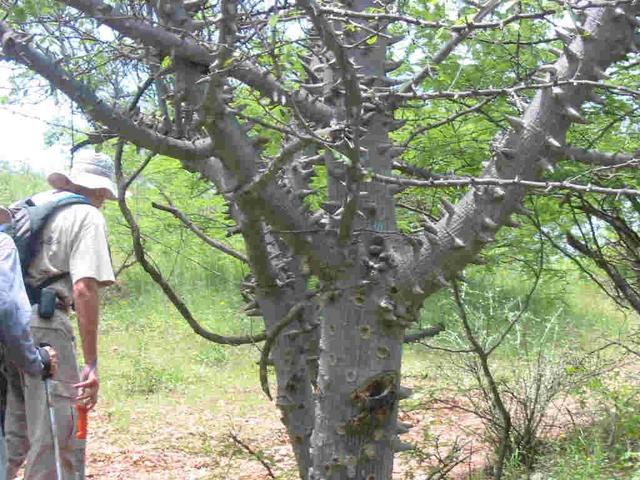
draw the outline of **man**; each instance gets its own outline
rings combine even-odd
[[[43,229],[40,249],[28,269],[27,281],[33,288],[55,279],[49,287],[55,290],[58,300],[53,318],[48,319],[40,318],[34,310],[31,319],[31,332],[36,341],[51,344],[58,353],[60,363],[56,380],[51,382],[51,390],[53,394],[62,467],[64,480],[72,480],[74,473],[74,454],[75,402],[82,402],[90,410],[97,402],[99,385],[97,369],[97,333],[99,313],[98,289],[111,284],[115,281],[108,248],[106,224],[100,210],[105,200],[116,200],[116,189],[113,179],[113,162],[106,155],[91,152],[79,155],[69,173],[55,172],[48,176],[48,182],[56,190],[35,195],[31,200],[37,206],[72,193],[84,196],[91,203],[68,205],[55,212]],[[13,479],[26,458],[25,480],[51,480],[56,478],[55,460],[51,438],[45,431],[50,428],[42,383],[12,372],[8,391],[6,431],[8,454],[8,478]],[[73,332],[68,315],[72,304],[76,312],[84,360],[84,366],[78,375]]]
[[[24,287],[20,263],[16,246],[11,238],[4,233],[0,233],[0,343],[4,348],[4,355],[3,362],[11,362],[23,372],[40,380],[45,376],[54,375],[57,367],[57,353],[50,347],[36,348],[29,333],[29,317],[31,313],[31,308]],[[6,450],[4,436],[0,428],[0,480],[6,480]],[[0,208],[0,224],[5,223],[9,220],[8,213]]]

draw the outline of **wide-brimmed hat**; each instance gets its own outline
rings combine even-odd
[[[74,185],[96,190],[106,190],[108,193],[108,198],[112,200],[117,200],[117,189],[114,180],[114,167],[112,159],[105,154],[89,151],[78,153],[74,160],[73,166],[69,172],[61,172],[57,171],[48,175],[47,179],[50,185],[54,188],[62,190],[67,190]]]

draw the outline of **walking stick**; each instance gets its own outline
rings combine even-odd
[[[48,405],[52,436],[53,440],[57,476],[57,480],[63,480],[59,445],[56,426],[55,415],[55,410],[50,391],[50,377],[43,378],[47,404]]]
[[[88,430],[88,412],[85,406],[77,403],[76,408],[78,415],[75,450],[76,472],[76,480],[85,480],[86,447],[86,442]]]

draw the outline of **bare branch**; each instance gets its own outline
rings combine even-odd
[[[288,162],[292,160],[296,154],[309,144],[312,140],[308,138],[300,138],[284,146],[283,146],[279,154],[272,162],[267,169],[251,182],[253,183],[247,187],[248,190],[252,190],[257,193],[266,185],[275,180],[276,176]]]
[[[156,209],[170,213],[179,220],[200,239],[210,246],[218,250],[239,260],[244,263],[248,263],[248,260],[246,256],[229,247],[223,243],[208,236],[181,211],[172,205],[166,206],[153,202],[152,207]]]
[[[397,162],[393,162],[393,169],[397,170],[405,174],[425,179],[443,179],[452,178],[452,175],[444,175],[435,173],[418,166],[412,165],[408,163],[396,161]]]
[[[399,185],[405,187],[417,187],[440,188],[468,186],[518,186],[541,189],[546,193],[554,189],[566,190],[580,192],[619,196],[624,195],[640,196],[640,190],[625,188],[610,188],[591,185],[583,185],[575,184],[563,181],[558,182],[554,181],[537,181],[525,180],[517,178],[511,179],[479,177],[462,177],[446,179],[440,179],[418,180],[400,177],[386,176],[369,172],[365,172],[371,179],[388,184]]]
[[[173,52],[177,56],[207,67],[212,63],[211,52],[191,39],[182,37],[160,26],[154,25],[137,17],[122,15],[117,8],[99,0],[63,0],[62,3],[72,7],[96,19],[101,23],[122,34],[138,41],[147,46],[159,49],[164,55],[169,55]]]
[[[219,32],[218,41],[219,49],[217,61],[218,68],[223,68],[233,54],[233,46],[237,37],[237,30],[236,19],[238,3],[234,0],[221,0],[220,4],[221,14],[221,19],[219,25]]]
[[[209,331],[200,325],[186,305],[164,278],[159,270],[149,262],[144,251],[139,226],[126,202],[126,193],[122,168],[122,155],[124,143],[121,139],[118,144],[115,157],[116,175],[119,187],[118,196],[118,203],[124,217],[130,228],[135,256],[142,267],[159,286],[190,326],[195,333],[208,340],[219,344],[232,345],[252,344],[263,340],[267,337],[264,333],[245,336],[222,336]]]
[[[515,326],[522,318],[524,314],[528,311],[533,296],[537,289],[542,275],[544,264],[544,243],[542,237],[539,237],[539,251],[537,268],[534,272],[534,280],[530,289],[518,313],[514,318],[510,320],[509,324],[494,344],[487,350],[487,354],[490,355],[500,346]]]
[[[128,178],[124,180],[123,188],[126,192],[134,181],[135,181],[148,165],[155,156],[156,153],[150,152],[143,161],[133,173]]]
[[[564,148],[562,153],[569,159],[593,165],[606,166],[632,166],[633,161],[640,161],[640,156],[638,153],[634,154],[612,153],[589,150],[584,148],[568,146]]]
[[[426,21],[418,18],[405,15],[389,13],[372,13],[335,8],[336,7],[322,7],[321,10],[324,13],[335,15],[344,19],[350,19],[355,18],[376,21],[381,21],[400,22],[425,28],[436,29],[445,29],[454,32],[459,32],[469,30],[503,28],[505,25],[523,20],[539,19],[557,13],[557,10],[548,9],[535,13],[522,13],[514,14],[500,21],[488,22],[477,22],[473,21],[459,25],[453,25],[448,23],[436,21]]]
[[[433,67],[443,62],[457,46],[461,43],[473,32],[473,28],[468,27],[460,31],[455,32],[453,36],[436,54],[421,71],[416,74],[412,79],[401,86],[398,92],[403,93],[413,90],[424,80],[432,74]],[[481,20],[492,12],[501,2],[501,0],[488,0],[486,4],[482,6],[481,10],[475,15],[471,23],[475,23]]]
[[[359,117],[362,101],[360,88],[353,62],[348,56],[345,48],[341,43],[336,33],[333,28],[322,14],[320,9],[314,0],[298,0],[299,5],[306,11],[316,29],[319,33],[324,44],[333,54],[336,60],[336,68],[341,76],[346,92],[345,98],[347,119],[353,120]]]
[[[175,55],[208,69],[215,59],[213,53],[194,40],[186,36],[181,36],[159,26],[154,25],[138,18],[119,15],[116,8],[99,0],[65,0],[64,3],[77,9],[97,19],[102,23],[124,35],[137,41],[148,47],[160,50],[163,55]],[[303,92],[287,93],[272,75],[266,75],[254,66],[246,62],[242,62],[229,66],[229,73],[238,80],[261,92],[261,94],[279,104],[289,106],[295,105],[303,115],[312,121],[328,123],[333,117],[333,112],[327,106],[312,103],[309,96]]]
[[[88,134],[86,139],[72,146],[71,151],[72,154],[83,147],[90,145],[100,144],[106,141],[117,137],[117,134],[110,132],[106,129],[101,131],[93,132]],[[155,78],[154,76],[149,76],[139,87],[136,93],[130,103],[128,108],[128,112],[131,113],[135,110],[139,102],[144,94],[153,83]]]
[[[298,91],[293,93],[286,90],[277,80],[273,75],[261,71],[247,62],[242,62],[231,67],[229,73],[235,78],[245,84],[259,91],[265,98],[269,98],[275,103],[292,108],[297,113],[307,120],[322,125],[329,125],[334,117],[334,111],[326,105],[316,100],[309,94],[303,90]]]
[[[426,338],[431,338],[436,336],[443,331],[447,330],[443,323],[438,323],[438,324],[420,331],[410,334],[405,335],[404,339],[404,343],[413,343],[418,342]]]
[[[601,81],[580,79],[573,79],[569,80],[560,80],[528,84],[516,85],[512,87],[479,89],[455,91],[439,91],[424,93],[419,93],[413,92],[403,93],[393,91],[380,96],[386,96],[391,99],[408,100],[458,99],[482,97],[486,96],[493,97],[501,95],[512,95],[521,91],[530,90],[538,90],[566,86],[587,86],[601,88],[613,92],[634,97],[640,97],[640,90],[637,90],[622,86],[612,85]]]
[[[602,254],[594,250],[584,243],[581,242],[573,235],[569,232],[566,236],[567,243],[573,248],[582,254],[592,259],[596,264],[601,269],[607,274],[617,289],[621,292],[625,298],[637,312],[640,312],[640,297],[629,284],[614,265],[610,262],[606,261]]]
[[[495,464],[495,477],[499,479],[502,478],[502,470],[507,456],[511,447],[510,436],[512,425],[512,420],[509,411],[503,402],[501,394],[494,376],[489,365],[489,357],[491,353],[485,350],[475,337],[470,324],[457,282],[454,279],[452,288],[454,296],[467,338],[479,360],[483,375],[489,387],[491,401],[500,414],[502,422],[499,426],[501,432],[500,443],[497,454],[498,458]]]
[[[359,194],[359,177],[358,172],[360,164],[360,128],[362,104],[362,95],[354,64],[349,57],[345,48],[341,43],[335,31],[327,20],[314,0],[298,0],[298,4],[305,9],[315,28],[319,33],[323,43],[333,54],[336,62],[336,69],[340,74],[345,91],[345,108],[346,126],[352,129],[351,140],[345,143],[345,150],[350,162],[347,172],[346,186],[347,194],[339,227],[339,240],[344,246],[350,236],[356,214]]]
[[[262,454],[256,451],[246,443],[239,438],[235,433],[229,431],[229,435],[232,440],[250,455],[257,459],[266,470],[268,477],[275,480],[276,478],[271,467]]]
[[[285,328],[296,319],[307,303],[307,301],[302,301],[295,304],[288,312],[268,333],[261,353],[259,365],[261,387],[266,396],[272,401],[272,398],[269,387],[267,371],[267,365],[271,349],[274,343]]]
[[[493,99],[485,99],[472,106],[459,111],[440,121],[419,128],[413,131],[402,144],[405,148],[408,145],[419,136],[428,131],[451,123],[459,118],[477,111],[489,103]]]
[[[611,293],[607,287],[574,255],[564,246],[555,241],[551,235],[543,229],[539,223],[536,223],[536,227],[540,233],[554,248],[560,252],[570,260],[593,282],[617,305],[622,308],[627,308],[615,295]]]

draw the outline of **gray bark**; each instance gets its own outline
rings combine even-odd
[[[315,378],[317,360],[318,332],[317,309],[310,303],[305,307],[293,322],[280,334],[272,351],[272,361],[275,367],[277,383],[277,393],[275,397],[275,404],[281,412],[283,424],[286,426],[295,456],[301,478],[307,478],[311,466],[310,449],[310,440],[313,427],[314,409],[312,388]],[[304,301],[307,293],[304,283],[304,277],[300,276],[293,286],[283,288],[268,294],[258,295],[257,300],[269,332],[276,325],[298,301]]]
[[[224,196],[246,245],[246,257],[256,283],[251,286],[252,312],[264,318],[267,334],[276,332],[271,352],[278,385],[275,399],[288,431],[298,463],[300,476],[306,480],[391,479],[394,450],[404,448],[397,438],[397,404],[407,393],[400,385],[402,348],[406,328],[412,325],[425,298],[446,285],[491,242],[502,225],[514,225],[510,217],[519,210],[527,189],[511,179],[536,180],[564,153],[565,135],[571,123],[582,120],[578,109],[592,97],[593,81],[600,79],[604,70],[631,50],[640,4],[624,2],[614,8],[588,8],[583,33],[568,40],[565,50],[549,70],[548,86],[539,90],[521,119],[508,119],[513,128],[495,149],[482,176],[507,182],[503,185],[476,186],[455,205],[443,200],[443,216],[436,222],[425,221],[423,234],[405,235],[397,232],[395,195],[399,186],[374,178],[365,182],[365,171],[389,177],[397,151],[389,135],[403,124],[395,118],[395,110],[430,73],[425,69],[395,92],[386,77],[393,40],[386,33],[387,20],[370,20],[367,9],[378,5],[373,0],[356,0],[349,5],[362,29],[342,29],[328,21],[314,0],[297,1],[309,22],[314,65],[307,67],[310,80],[325,82],[288,92],[278,78],[245,58],[234,62],[233,49],[241,41],[238,5],[232,0],[220,2],[218,44],[195,40],[200,26],[187,2],[154,2],[160,23],[121,12],[99,0],[67,0],[63,3],[83,12],[154,54],[148,59],[157,74],[157,59],[171,54],[176,71],[173,91],[162,97],[174,108],[162,108],[165,125],[170,121],[173,131],[160,134],[143,120],[136,120],[100,99],[96,93],[0,21],[3,55],[37,72],[77,103],[91,119],[135,145],[182,160],[185,169],[202,174]],[[235,84],[228,79],[238,80],[270,102],[287,108],[295,126],[278,127],[290,141],[277,158],[264,155],[229,100],[229,91]],[[329,174],[324,211],[313,211],[306,199],[314,166],[324,162]],[[459,28],[435,58],[440,64],[472,30]],[[580,151],[589,161],[602,164],[622,160]],[[488,15],[498,2],[487,3],[475,20]],[[316,292],[307,291],[310,274],[321,284]],[[177,297],[175,303],[185,316],[189,311]],[[289,319],[293,307],[303,304],[302,310]]]

